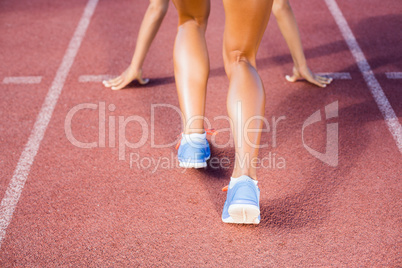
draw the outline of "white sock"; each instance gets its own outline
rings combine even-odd
[[[202,133],[204,134],[195,133],[189,134],[182,134],[182,138],[181,143],[183,144],[188,143],[192,143],[201,144],[205,143],[206,139],[206,132]]]
[[[233,178],[232,176],[229,184],[229,188],[232,188],[237,182],[242,181],[246,179],[252,179],[249,176],[243,175],[237,178]],[[257,187],[258,182],[257,180],[253,180],[253,181]]]

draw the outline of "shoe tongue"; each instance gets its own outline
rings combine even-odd
[[[235,178],[231,177],[230,184],[229,183],[229,188],[231,188],[237,183],[241,181],[245,181],[249,180],[253,181],[253,182],[257,187],[258,181],[251,179],[249,176],[243,175],[237,178]]]

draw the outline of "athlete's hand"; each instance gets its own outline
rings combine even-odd
[[[291,82],[295,82],[299,80],[306,80],[311,83],[318,86],[323,88],[325,87],[332,82],[333,79],[318,75],[314,73],[306,66],[306,67],[299,70],[294,67],[293,68],[293,74],[292,76],[286,75],[285,77],[287,81]]]
[[[143,79],[142,76],[142,70],[134,70],[130,65],[122,74],[112,79],[103,81],[103,85],[108,88],[110,88],[113,90],[119,90],[123,88],[133,81],[136,80],[142,85],[148,84],[149,80],[150,79]]]

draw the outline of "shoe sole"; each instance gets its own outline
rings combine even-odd
[[[229,207],[228,212],[230,216],[230,218],[224,220],[224,222],[228,223],[245,224],[258,224],[261,222],[258,218],[259,214],[260,216],[260,211],[258,207],[254,205],[242,204],[234,204]]]
[[[203,168],[207,167],[207,163],[205,162],[183,162],[179,160],[179,166],[185,168]],[[210,155],[207,159],[205,159],[206,161],[210,159]]]
[[[179,162],[179,166],[185,168],[204,168],[208,165],[207,164],[206,162],[200,163],[195,163],[183,162]]]

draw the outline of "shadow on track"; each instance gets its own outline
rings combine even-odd
[[[370,140],[370,134],[364,127],[366,123],[382,119],[376,108],[376,104],[370,99],[357,104],[347,105],[342,100],[348,89],[338,91],[334,86],[331,91],[325,91],[307,86],[294,92],[283,102],[277,105],[274,114],[287,115],[287,127],[284,131],[279,133],[281,145],[275,150],[295,162],[293,166],[299,166],[299,172],[289,172],[290,179],[298,180],[301,185],[297,191],[284,189],[267,189],[270,180],[276,180],[281,188],[281,178],[275,178],[275,170],[259,169],[259,179],[261,187],[261,215],[262,219],[259,228],[268,229],[286,229],[315,228],[325,221],[329,217],[331,210],[329,203],[341,186],[345,184],[354,162],[360,158]],[[302,146],[301,135],[302,124],[313,112],[336,100],[339,100],[339,153],[339,166],[331,167],[311,156]],[[216,212],[220,215],[227,194],[221,192],[221,188],[229,182],[232,167],[229,169],[215,169],[209,168],[199,171],[204,177],[202,181],[210,194],[210,200],[216,208]],[[212,148],[213,155],[219,157],[228,157],[232,164],[234,159],[234,148],[217,149]],[[325,142],[320,141],[315,144],[316,151],[325,152]],[[281,191],[283,195],[279,198],[271,198],[269,192]],[[260,157],[267,154],[272,148],[260,150]],[[325,131],[316,134],[326,136]],[[261,142],[266,142],[266,135]]]

